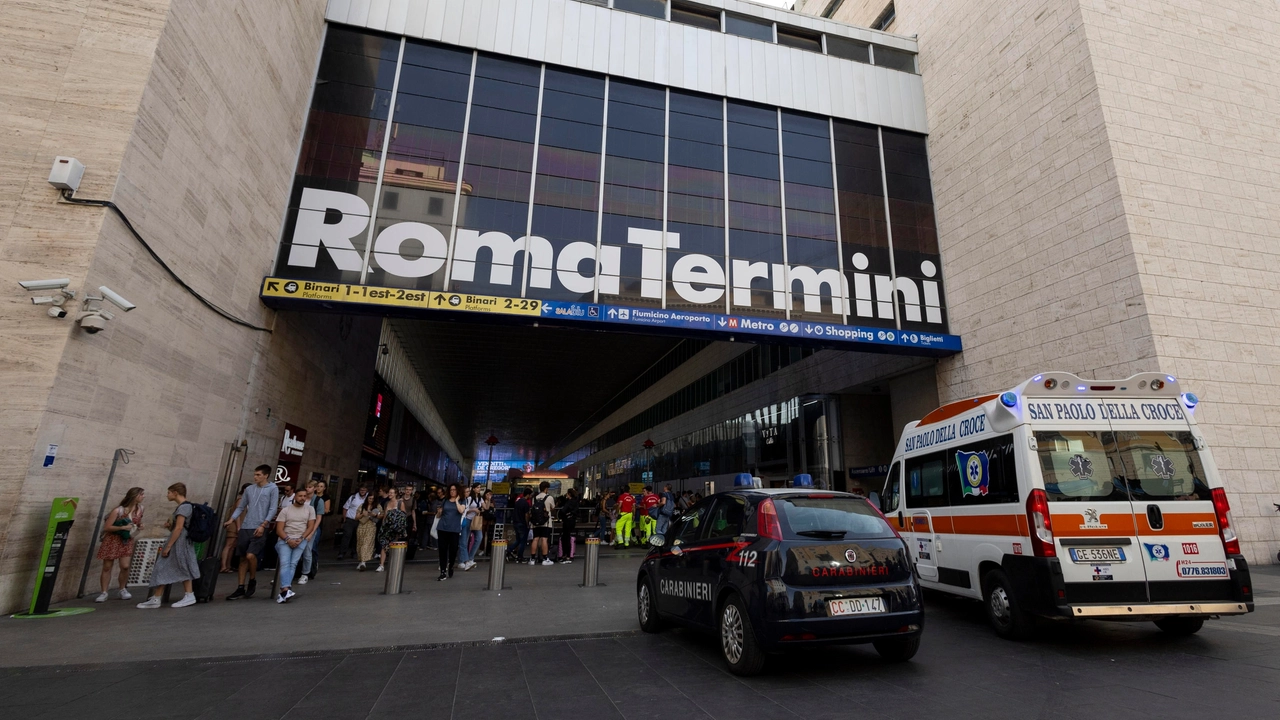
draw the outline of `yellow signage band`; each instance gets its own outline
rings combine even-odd
[[[460,311],[537,317],[541,315],[542,300],[527,299],[432,291],[286,279],[267,277],[263,282],[261,297],[421,309]]]

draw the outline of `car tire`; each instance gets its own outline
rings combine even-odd
[[[1171,617],[1154,621],[1154,624],[1162,631],[1170,635],[1178,637],[1183,637],[1192,635],[1198,632],[1203,626],[1204,622],[1204,618],[1180,617]]]
[[[1026,640],[1032,636],[1034,629],[1034,619],[1023,610],[1011,589],[1011,585],[1003,570],[992,570],[983,577],[982,587],[984,603],[989,621],[998,635],[1003,638],[1013,640]]]
[[[717,624],[722,656],[725,660],[731,673],[741,676],[750,676],[758,674],[764,666],[765,654],[756,637],[743,600],[737,593],[728,596],[719,611]]]
[[[912,637],[898,638],[889,638],[873,641],[873,646],[882,659],[888,662],[905,662],[911,660],[916,654],[920,646],[921,636],[917,635]]]
[[[637,586],[637,611],[639,623],[642,631],[648,633],[658,633],[663,629],[664,625],[658,615],[657,606],[657,596],[653,589],[653,582],[646,576]]]

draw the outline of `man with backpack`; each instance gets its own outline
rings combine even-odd
[[[560,556],[559,563],[564,564],[571,564],[573,555],[575,538],[577,513],[580,507],[580,503],[577,497],[577,492],[573,487],[566,490],[565,500],[560,510],[561,527],[560,544]]]
[[[517,563],[525,563],[525,550],[529,545],[530,519],[532,490],[525,487],[513,505],[513,524],[515,535],[515,547],[511,550]]]
[[[549,542],[552,532],[552,519],[555,508],[554,500],[548,492],[550,485],[548,481],[542,481],[539,486],[540,491],[534,498],[530,512],[530,523],[534,533],[530,564],[535,564],[541,556],[541,565],[552,565],[553,561],[549,558]]]
[[[244,520],[237,535],[236,548],[241,558],[238,569],[238,588],[225,599],[230,600],[252,597],[256,590],[256,573],[259,559],[262,555],[267,541],[267,531],[276,516],[279,496],[278,488],[271,482],[272,466],[263,464],[256,467],[254,473],[254,484],[245,488],[240,501],[226,525],[229,529],[236,519],[244,515]],[[246,574],[249,582],[246,587]]]

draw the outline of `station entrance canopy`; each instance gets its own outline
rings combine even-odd
[[[924,136],[916,133],[707,95],[443,45],[332,26],[327,34],[275,272],[263,281],[261,297],[268,306],[372,312],[400,316],[492,318],[620,330],[818,344],[855,350],[943,355],[960,350],[959,337],[949,335]]]

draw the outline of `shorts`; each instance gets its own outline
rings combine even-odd
[[[237,533],[236,544],[236,553],[242,557],[250,555],[261,558],[266,545],[266,534],[265,530],[261,536],[254,537],[255,530],[251,529],[242,529]]]
[[[552,534],[552,529],[549,527],[543,526],[533,527],[533,534],[534,538],[550,538]]]

